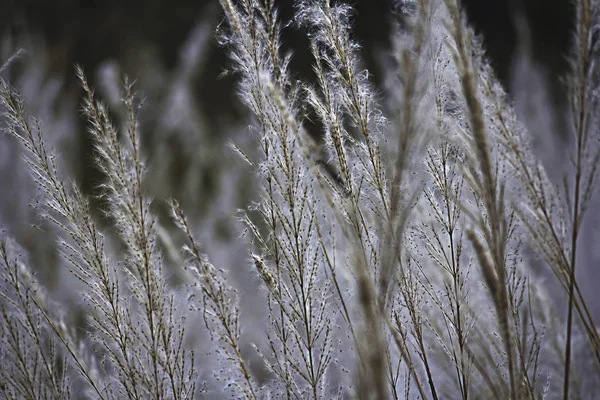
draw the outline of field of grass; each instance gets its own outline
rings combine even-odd
[[[231,58],[225,68],[237,77],[239,97],[252,114],[251,127],[229,146],[252,175],[254,201],[226,219],[234,220],[236,245],[219,253],[232,256],[226,261],[210,258],[217,239],[198,236],[203,231],[180,198],[154,198],[150,194],[156,169],[148,163],[139,120],[142,103],[129,79],[113,91],[114,105],[101,103],[79,67],[76,72],[85,93],[82,109],[93,144],[94,163],[100,177],[92,197],[64,173],[61,156],[49,143],[44,123],[28,112],[26,99],[5,79],[0,78],[0,108],[4,114],[3,131],[22,149],[36,193],[27,200],[56,240],[60,267],[70,295],[49,292],[35,272],[45,260],[28,256],[25,246],[3,231],[0,241],[0,394],[6,399],[223,399],[346,399],[600,399],[600,334],[577,277],[585,223],[595,203],[600,155],[599,3],[594,0],[577,0],[570,75],[565,78],[569,102],[568,165],[560,179],[551,179],[534,147],[533,140],[486,59],[481,41],[467,24],[459,0],[399,0],[403,15],[392,36],[393,49],[385,68],[383,93],[376,89],[361,62],[359,45],[352,37],[353,8],[341,1],[297,0],[294,21],[279,21],[276,0],[220,0],[225,17],[216,34]],[[306,33],[313,53],[314,82],[299,81],[288,69],[292,55],[282,52],[281,32],[290,22]],[[188,116],[175,95],[162,112]],[[184,155],[206,166],[210,150]],[[177,148],[166,146],[149,151],[175,159]],[[308,123],[321,129],[317,137],[305,128]],[[12,58],[0,71],[11,69]]]

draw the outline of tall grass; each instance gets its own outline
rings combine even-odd
[[[289,68],[291,55],[282,53],[282,24],[274,0],[220,0],[225,16],[218,37],[231,56],[231,66],[239,78],[239,97],[253,114],[252,130],[257,152],[250,154],[234,143],[232,147],[257,175],[259,202],[238,213],[248,254],[245,266],[260,287],[260,333],[248,332],[243,313],[244,295],[229,272],[211,263],[182,207],[174,199],[168,203],[172,230],[158,219],[143,184],[152,177],[145,164],[139,133],[138,103],[129,83],[124,82],[122,112],[126,124],[118,130],[79,68],[77,73],[85,94],[83,109],[94,144],[95,161],[105,178],[99,189],[114,243],[98,224],[88,199],[74,183],[64,179],[59,160],[45,142],[42,123],[27,114],[21,95],[4,80],[0,80],[0,97],[7,122],[5,130],[25,148],[31,175],[41,193],[34,207],[54,226],[65,265],[77,279],[86,323],[76,325],[32,275],[30,262],[6,234],[0,242],[1,310],[0,393],[6,398],[185,399],[189,398],[382,399],[392,398],[473,399],[593,398],[600,395],[600,334],[576,279],[581,226],[595,192],[600,150],[598,142],[598,5],[591,0],[578,0],[572,67],[568,82],[573,128],[572,165],[561,186],[552,182],[532,149],[531,140],[485,58],[482,44],[468,25],[459,0],[423,0],[404,2],[406,20],[393,32],[393,63],[388,66],[385,91],[379,93],[361,66],[360,47],[352,37],[352,9],[343,3],[326,0],[297,0],[295,25],[307,32],[314,61],[314,83],[296,80]],[[544,263],[564,289],[566,317],[554,311],[560,307],[530,265],[533,258]],[[303,127],[310,115],[317,116],[323,140],[315,140]],[[169,283],[169,262],[186,286]]]

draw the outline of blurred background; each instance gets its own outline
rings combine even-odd
[[[252,153],[252,137],[248,133],[249,115],[237,99],[235,88],[236,77],[227,73],[228,63],[226,51],[218,46],[216,31],[223,17],[217,0],[0,0],[0,61],[6,60],[22,47],[27,53],[3,73],[24,95],[29,112],[42,120],[49,143],[60,153],[65,175],[74,179],[100,208],[93,195],[103,176],[93,167],[90,141],[78,106],[82,93],[74,72],[74,64],[81,65],[98,94],[110,107],[116,124],[124,118],[119,104],[121,76],[127,75],[137,81],[136,88],[145,105],[140,114],[142,139],[149,170],[146,190],[154,199],[159,221],[164,221],[164,198],[177,197],[195,222],[207,251],[217,266],[240,269],[246,255],[233,214],[240,208],[246,208],[255,196],[252,174],[226,144],[231,140]],[[564,86],[561,79],[567,71],[567,61],[574,11],[570,0],[464,0],[468,17],[478,33],[483,36],[486,50],[498,76],[509,92],[521,117],[530,128],[541,157],[554,169],[568,130]],[[28,205],[37,195],[31,184],[17,144],[5,135],[0,137],[0,229],[5,229],[30,251],[41,276],[52,288],[59,288],[65,276],[57,269],[58,259],[51,232]],[[363,58],[377,86],[381,83],[393,25],[402,20],[402,5],[410,0],[352,0],[355,11],[355,36],[362,45]],[[290,24],[283,33],[284,50],[293,51],[292,74],[311,81],[311,59],[305,34]],[[590,267],[600,258],[595,249],[598,237],[583,234]],[[588,268],[581,282],[584,292],[592,293],[599,276],[596,268]],[[291,21],[294,14],[293,0],[276,1],[283,21]]]
[[[5,53],[20,47],[46,53],[46,79],[63,79],[66,90],[78,90],[72,68],[76,63],[82,65],[94,81],[93,73],[107,61],[117,62],[123,72],[132,75],[148,67],[172,73],[179,64],[182,47],[198,25],[206,26],[210,37],[222,18],[218,0],[179,0],[175,2],[160,0],[105,0],[101,2],[89,0],[3,0],[0,4],[0,26],[4,42],[3,49]],[[486,48],[500,78],[508,85],[511,75],[511,68],[521,39],[529,40],[534,61],[545,67],[553,82],[564,74],[567,66],[565,56],[568,50],[573,13],[572,1],[567,0],[463,0],[470,21],[485,39]],[[197,75],[192,83],[200,97],[202,110],[213,124],[240,114],[233,88],[233,78],[217,79],[227,66],[226,55],[212,37],[202,57],[203,68]],[[368,68],[374,72],[378,70],[378,55],[388,47],[392,23],[401,12],[400,6],[408,0],[354,0],[349,2],[355,9],[356,37],[363,46]],[[307,42],[302,33],[292,27],[285,30],[284,46],[296,54],[292,68],[302,76],[309,76],[311,70]],[[294,8],[292,0],[277,1],[283,22],[293,19]],[[374,73],[375,80],[381,75]]]

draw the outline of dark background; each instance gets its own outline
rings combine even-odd
[[[178,49],[193,27],[201,20],[208,20],[216,26],[222,19],[217,0],[98,0],[3,0],[0,4],[0,29],[11,37],[17,48],[25,35],[43,38],[50,55],[50,73],[62,76],[72,86],[76,87],[72,66],[77,63],[92,72],[102,61],[109,59],[118,60],[126,73],[129,65],[136,62],[137,49],[152,46],[164,68],[175,66]],[[487,51],[501,81],[507,82],[517,40],[514,13],[521,13],[529,23],[535,61],[547,67],[551,78],[564,76],[566,68],[565,55],[568,51],[573,13],[572,3],[567,0],[463,0],[471,22],[484,37]],[[394,17],[392,0],[355,0],[350,2],[356,8],[355,35],[363,46],[367,67],[377,75],[377,66],[374,60],[374,51],[384,49],[388,44],[391,22]],[[208,66],[195,84],[202,96],[211,100],[203,103],[208,115],[215,118],[234,113],[233,105],[236,101],[232,78],[216,79],[227,64],[225,53],[214,44],[209,53]],[[285,32],[284,44],[295,53],[292,68],[300,75],[310,74],[307,41],[291,26]],[[293,0],[284,0],[277,3],[284,21],[293,17]],[[552,89],[557,100],[562,92],[557,83]]]

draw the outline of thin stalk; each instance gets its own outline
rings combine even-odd
[[[579,0],[577,10],[578,14],[577,39],[577,60],[576,79],[577,99],[572,99],[574,108],[577,112],[576,128],[577,142],[577,152],[575,169],[575,184],[573,204],[571,250],[568,289],[569,296],[568,303],[567,326],[567,335],[565,347],[565,358],[563,392],[563,399],[567,400],[569,396],[572,330],[573,320],[573,306],[575,294],[575,274],[578,238],[580,223],[580,197],[582,174],[582,162],[588,127],[587,120],[588,113],[586,109],[587,103],[588,76],[591,66],[591,58],[589,41],[591,32],[592,19],[591,0]]]

